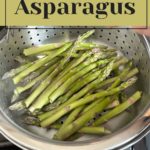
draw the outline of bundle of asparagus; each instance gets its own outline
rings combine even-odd
[[[120,98],[125,89],[133,85],[137,80],[136,74],[138,73],[138,69],[133,67],[132,63],[125,56],[118,56],[118,51],[115,49],[111,49],[104,45],[100,45],[95,43],[86,43],[85,40],[95,32],[92,30],[78,37],[76,41],[72,41],[61,43],[56,43],[30,48],[24,50],[24,58],[17,57],[16,60],[21,61],[21,66],[4,74],[3,79],[11,77],[16,87],[12,101],[14,103],[8,108],[11,110],[20,110],[25,109],[28,116],[25,120],[25,123],[38,126],[49,129],[53,128],[58,130],[54,136],[54,139],[61,140],[73,140],[77,133],[94,134],[103,135],[111,133],[111,131],[103,126],[104,123],[123,112],[141,98],[141,92],[137,91],[130,97],[123,101],[120,101]],[[23,100],[20,100],[22,95],[27,92],[29,93],[25,95]],[[65,116],[65,119],[61,125],[59,122]],[[31,57],[37,58],[32,61]]]

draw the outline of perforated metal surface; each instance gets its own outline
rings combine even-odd
[[[115,29],[96,29],[95,33],[88,41],[92,41],[105,44],[118,49],[126,56],[132,61],[133,59],[134,65],[138,67],[140,71],[138,83],[135,85],[135,89],[139,89],[143,91],[143,96],[141,102],[135,105],[135,107],[129,111],[125,112],[117,118],[110,121],[112,122],[107,124],[114,131],[121,129],[124,130],[126,129],[124,127],[137,117],[147,108],[149,104],[150,84],[150,67],[149,69],[150,63],[149,54],[147,50],[143,45],[138,35],[129,30],[121,29],[123,30]],[[0,77],[7,71],[14,68],[18,65],[14,60],[15,56],[22,55],[23,48],[27,48],[32,46],[39,45],[52,42],[58,42],[63,41],[68,39],[72,39],[76,38],[80,34],[85,32],[90,29],[51,29],[32,29],[26,28],[28,29],[13,29],[9,30],[8,36],[6,38],[0,45]],[[10,102],[9,97],[10,99],[10,94],[6,95],[1,93],[3,95],[0,100],[1,100],[1,109],[5,116],[21,130],[28,130],[36,135],[41,135],[38,137],[45,137],[49,140],[50,134],[46,135],[45,131],[40,132],[35,129],[31,129],[26,126],[17,118],[15,113],[13,114],[7,109]],[[98,137],[87,137],[80,140],[85,141],[88,139],[94,139]]]

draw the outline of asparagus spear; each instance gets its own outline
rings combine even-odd
[[[62,42],[64,43],[55,43],[43,45],[42,46],[32,47],[24,50],[24,55],[26,56],[38,54],[42,52],[49,51],[59,48],[65,45],[67,43]]]
[[[101,82],[102,81],[109,75],[112,70],[114,62],[113,60],[112,62],[111,62],[105,67],[103,69],[91,74],[92,75],[87,76],[85,79],[81,79],[79,82],[78,84],[78,82],[76,83],[75,84],[66,94],[65,96],[60,97],[60,101],[62,98],[63,103],[64,102],[68,99],[76,92],[87,84],[94,80],[94,79],[99,78],[100,78]]]
[[[78,43],[79,44],[92,35],[95,31],[96,30],[93,30],[89,31],[78,37],[78,38],[74,44],[70,51],[66,56],[64,60],[63,62],[62,60],[62,64],[63,66],[66,62],[67,61],[70,59],[73,53],[76,53],[76,48],[78,47]]]
[[[67,91],[68,87],[79,78],[87,73],[93,69],[104,64],[106,64],[110,62],[110,60],[101,60],[88,66],[79,72],[75,74],[75,75],[70,78],[62,85],[49,96],[50,103],[52,103],[60,96]],[[92,77],[90,76],[89,75],[88,80],[90,77],[90,81],[87,82],[89,82],[95,79],[100,73],[100,70],[99,72],[97,71]]]
[[[104,75],[109,75],[110,71],[109,69],[104,71],[107,71],[103,73],[103,77],[101,78],[99,78],[91,83],[92,84],[87,85],[86,87],[79,91],[79,93],[78,93],[74,95],[73,95],[72,99],[74,99],[74,100],[79,98],[83,96],[84,95],[94,87],[98,85],[97,84],[104,80],[107,76]],[[117,67],[118,64],[119,66],[121,61],[121,63],[125,61],[120,60],[120,61],[116,63],[113,65],[113,69]],[[63,87],[64,88],[60,90],[62,90],[65,88]],[[108,70],[108,74],[107,72]],[[52,102],[51,100],[50,102]]]
[[[76,50],[86,50],[94,48],[106,49],[108,47],[104,45],[100,45],[93,43],[85,43],[81,42],[83,43],[79,43],[76,48]]]
[[[45,78],[55,69],[57,65],[55,65],[53,66],[48,69],[43,73],[39,76],[34,79],[30,82],[24,86],[20,86],[16,88],[15,92],[18,94],[19,94],[29,89],[36,84],[36,83],[41,81]]]
[[[44,120],[39,124],[43,127],[46,127],[50,125],[56,121],[61,117],[63,116],[72,110],[78,107],[89,103],[97,99],[108,96],[113,95],[125,89],[130,86],[134,83],[136,82],[137,78],[134,77],[123,83],[118,87],[113,89],[99,92],[100,93],[92,94],[90,95],[80,99],[64,107],[60,110],[51,116],[51,117]]]
[[[103,75],[104,79],[103,78],[99,78],[92,83],[88,85],[79,92],[79,94],[75,94],[66,104],[75,100],[78,99],[84,95],[96,86],[109,75],[110,71],[109,73],[109,65],[108,67],[108,71],[107,73],[107,68]],[[58,106],[61,102],[62,101],[66,101],[69,97],[70,99],[69,95],[70,97],[72,90],[76,89],[76,85],[74,88],[73,86],[73,89],[64,96],[63,96],[58,99],[60,102],[59,101],[56,105]],[[125,58],[123,58],[121,59],[117,62],[114,64],[113,69],[116,69],[118,66],[127,62],[127,59]],[[108,80],[108,83],[106,80],[106,84],[108,84],[116,80],[118,78],[116,78]],[[44,116],[46,116],[49,114],[47,113],[48,114]],[[78,83],[77,86],[79,86]]]
[[[64,130],[60,130],[55,134],[54,138],[58,140],[64,140],[73,134],[78,131],[95,116],[95,114],[102,112],[113,100],[114,99],[112,99],[108,97],[106,98],[98,104],[97,105],[97,106],[89,111],[85,114],[80,117],[68,125],[64,128],[62,129]]]
[[[77,94],[76,94],[63,104],[59,106],[59,107],[54,110],[44,113],[38,116],[39,120],[41,120],[41,121],[49,117],[55,113],[60,110],[64,107],[71,103],[71,102],[75,101],[80,98],[87,93],[96,86],[96,88],[100,88],[113,82],[117,80],[119,76],[112,78],[106,80],[99,84],[99,82],[97,81],[92,85],[90,85],[84,88]],[[138,73],[138,69],[136,68],[135,68],[131,70],[123,80],[125,81],[131,77],[137,74]],[[81,91],[82,91],[82,94],[78,95]]]
[[[92,134],[98,135],[109,134],[112,132],[110,131],[104,127],[92,127],[88,126],[90,127],[84,127],[82,128],[78,131],[79,133]],[[55,125],[51,125],[50,127],[56,129],[60,129],[61,127],[61,125],[59,124],[53,124]]]
[[[66,44],[61,48],[57,50],[52,54],[54,55],[50,55],[46,57],[41,59],[34,64],[29,67],[23,71],[13,78],[14,83],[16,84],[20,82],[23,78],[32,72],[36,70],[40,67],[47,63],[51,60],[56,57],[60,54],[65,51],[69,48],[70,48],[70,47],[72,44],[72,42],[69,42]]]
[[[32,65],[32,62],[30,62],[28,63],[23,65],[18,68],[14,69],[10,70],[12,71],[7,72],[3,75],[2,80],[13,77],[24,70]]]
[[[51,72],[50,73],[42,83],[38,86],[28,98],[22,101],[20,101],[14,104],[9,107],[10,110],[20,110],[26,108],[24,107],[29,107],[33,102],[37,96],[41,94],[41,93],[48,85],[51,81],[52,81],[53,77],[58,73],[56,72],[51,73],[57,66],[57,64],[56,64],[53,66],[48,70],[47,71],[47,72]]]
[[[76,119],[81,111],[85,106],[84,105],[77,108],[72,111],[64,122],[60,129],[58,130],[63,130],[64,127],[65,129],[65,127]]]
[[[127,109],[131,106],[141,98],[142,92],[138,91],[134,93],[129,99],[125,101],[121,104],[112,110],[105,114],[93,123],[93,126],[97,126],[103,124],[105,122],[106,122],[112,118],[118,115]]]
[[[70,76],[69,72],[66,77],[65,75],[64,79],[63,77],[61,81],[60,79],[59,82],[56,80],[57,82],[52,83],[51,85],[47,87],[47,88],[37,100],[29,109],[30,112],[34,112],[35,110],[40,109],[49,102],[49,95],[63,83],[64,83],[65,80],[68,79],[69,81],[65,83],[65,86],[73,82],[81,76],[85,74],[99,65],[102,65],[107,63],[111,60],[100,60],[97,62],[93,63],[86,67],[82,70],[80,72],[76,71],[76,68],[75,69],[72,73],[71,71],[71,76],[72,74],[73,76],[69,79],[67,78],[70,77]],[[85,64],[80,65],[80,67],[85,65],[89,65],[85,63]],[[77,72],[74,76],[73,74],[76,72]],[[90,64],[90,61],[89,62]]]

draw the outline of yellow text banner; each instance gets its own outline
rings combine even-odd
[[[7,25],[12,26],[37,25],[42,26],[40,25],[53,26],[144,26],[148,25],[148,9],[147,11],[148,0],[136,1],[138,0],[123,0],[125,1],[119,0],[90,0],[91,1],[85,0],[29,0],[6,0],[7,3],[6,8],[6,21]],[[3,16],[0,12],[0,19],[4,20],[4,13]]]

